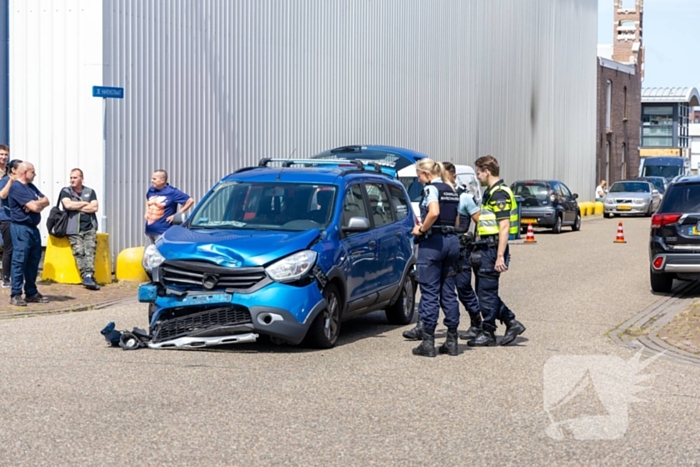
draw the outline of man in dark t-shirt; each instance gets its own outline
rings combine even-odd
[[[45,303],[49,300],[39,293],[36,286],[36,280],[41,254],[41,237],[37,227],[41,220],[41,211],[49,205],[49,201],[36,187],[33,183],[36,174],[33,164],[23,161],[19,166],[17,172],[17,183],[13,183],[9,191],[9,201],[11,224],[11,231],[13,247],[11,290],[11,304],[17,306],[25,306],[29,303]],[[25,298],[22,298],[22,291],[24,287]]]
[[[73,254],[82,278],[82,285],[91,290],[99,290],[100,288],[94,280],[94,266],[96,246],[97,220],[96,213],[99,207],[96,195],[94,190],[83,185],[83,173],[81,169],[75,168],[70,173],[70,186],[63,188],[59,194],[59,198],[64,208],[68,213],[68,222],[66,234],[71,245]]]

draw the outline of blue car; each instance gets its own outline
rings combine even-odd
[[[143,263],[152,280],[139,288],[139,301],[149,303],[151,348],[187,348],[256,341],[263,334],[275,342],[304,343],[317,348],[330,348],[337,342],[342,320],[383,309],[390,324],[406,325],[413,319],[415,298],[415,250],[411,233],[415,222],[406,190],[399,181],[381,172],[379,166],[344,160],[321,164],[308,160],[262,160],[259,167],[242,169],[224,178],[211,189],[186,220],[182,214],[175,216],[174,225],[156,243],[145,248]]]
[[[337,160],[347,160],[358,161],[368,164],[374,164],[379,167],[381,171],[397,179],[399,171],[415,163],[419,160],[428,157],[420,152],[398,147],[379,145],[350,145],[327,150],[313,156],[312,159],[322,159],[330,161]]]

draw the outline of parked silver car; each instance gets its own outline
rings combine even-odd
[[[613,183],[604,199],[604,216],[607,217],[624,214],[638,214],[650,216],[656,211],[660,203],[661,197],[660,193],[650,182],[643,180],[624,180]]]

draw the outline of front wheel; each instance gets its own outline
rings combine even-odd
[[[575,221],[573,225],[572,226],[572,231],[579,231],[581,227],[581,222],[582,220],[580,212],[577,212]]]
[[[340,332],[341,318],[341,302],[340,295],[336,286],[330,283],[324,288],[323,295],[326,302],[326,307],[316,317],[312,323],[307,333],[306,340],[309,345],[316,348],[328,349],[334,346],[338,338]]]
[[[396,302],[385,309],[385,314],[387,319],[390,324],[399,325],[406,325],[411,323],[413,318],[415,305],[415,289],[413,280],[408,273],[404,279],[401,292]]]

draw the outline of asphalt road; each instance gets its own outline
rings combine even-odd
[[[324,352],[264,344],[191,351],[122,350],[108,347],[98,331],[109,321],[116,321],[118,330],[146,326],[146,306],[134,303],[96,311],[0,321],[0,464],[16,466],[59,465],[470,465],[700,465],[700,368],[660,358],[638,372],[656,377],[639,383],[650,388],[635,395],[644,402],[627,402],[625,389],[635,386],[622,380],[636,352],[615,345],[606,333],[660,298],[649,291],[647,246],[649,219],[624,219],[626,244],[613,244],[618,220],[597,219],[584,222],[581,232],[556,235],[536,231],[537,245],[513,245],[511,269],[502,278],[502,296],[528,329],[515,346],[469,350],[464,344],[458,357],[420,358],[410,354],[415,343],[402,340],[403,327],[387,326],[380,312],[344,324],[338,347]],[[592,415],[601,417],[584,419],[578,428],[550,428],[550,422],[577,419]],[[574,387],[584,388],[569,399],[562,397]],[[554,409],[549,402],[565,401]],[[445,327],[438,327],[441,342]]]

